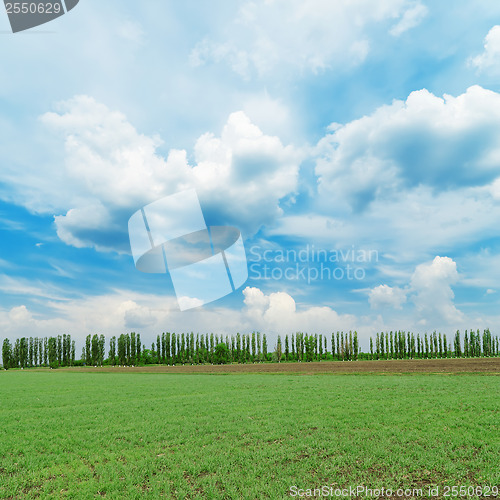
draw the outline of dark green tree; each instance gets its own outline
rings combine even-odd
[[[215,350],[214,357],[216,365],[217,364],[227,364],[229,359],[229,350],[226,344],[221,342],[216,345]]]
[[[8,370],[8,369],[13,367],[13,363],[12,348],[10,341],[6,338],[3,342],[2,349],[2,361],[4,370]]]

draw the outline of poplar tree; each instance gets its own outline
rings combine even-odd
[[[176,335],[177,334],[173,333],[171,335],[171,349],[172,365],[175,365],[177,359],[176,350]]]
[[[28,343],[28,366],[33,366],[33,339],[34,338],[30,337]]]
[[[57,337],[57,355],[58,365],[61,366],[62,366],[62,337],[63,336],[59,335]]]
[[[57,339],[51,336],[48,340],[48,359],[49,365],[52,369],[57,367]]]
[[[239,332],[236,335],[236,356],[238,363],[241,363],[242,361],[241,350],[241,336]]]
[[[91,361],[92,365],[96,366],[98,364],[99,352],[99,339],[97,334],[92,335],[91,346],[91,355],[92,359]]]
[[[2,361],[4,370],[8,370],[9,368],[13,367],[12,351],[12,347],[10,342],[7,338],[3,340],[2,351]]]
[[[285,335],[285,360],[288,361],[289,361],[289,344],[288,335]]]
[[[121,334],[118,338],[117,348],[118,360],[118,364],[121,366],[125,366],[126,362],[126,356],[125,339],[123,334]]]
[[[24,337],[20,339],[19,350],[19,363],[22,368],[26,367],[28,363],[28,343],[27,339]]]
[[[165,343],[166,358],[166,362],[168,365],[172,364],[171,349],[171,336],[170,332],[167,332],[165,338],[166,342]]]
[[[39,342],[38,338],[35,338],[34,341],[34,349],[33,347],[34,353],[34,364],[35,366],[39,366],[39,359],[38,354]]]
[[[264,361],[267,361],[268,357],[266,356],[268,355],[267,350],[267,341],[266,334],[263,334],[263,338],[262,345],[263,355]]]
[[[62,362],[63,366],[68,366],[69,362],[68,363],[69,357],[68,340],[66,334],[63,334],[62,343]]]
[[[164,332],[162,333],[161,342],[161,360],[162,364],[166,364],[167,360],[166,347],[166,333]],[[131,341],[132,343],[132,338]]]
[[[116,363],[116,336],[112,336],[110,340],[109,345],[109,349],[108,358],[110,363],[114,366]]]
[[[131,340],[130,345],[130,351],[131,349],[130,358],[130,362],[133,366],[137,364],[136,358],[137,344],[136,334],[135,332],[131,332],[130,337]]]
[[[91,351],[91,336],[90,334],[86,336],[85,347],[85,365],[90,366],[92,362]]]
[[[279,334],[277,338],[277,343],[275,349],[275,355],[278,362],[279,363],[281,362],[282,354],[282,347],[281,338]]]
[[[140,334],[137,334],[136,341],[136,349],[137,347],[136,356],[137,363],[140,363],[141,357],[141,347],[142,349],[141,343]]]
[[[105,337],[102,333],[99,337],[99,362],[100,366],[103,366],[105,357]]]
[[[75,365],[76,357],[76,345],[75,341],[71,341],[70,361],[70,365],[73,366]]]

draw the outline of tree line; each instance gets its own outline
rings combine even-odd
[[[498,336],[493,336],[488,328],[481,333],[479,330],[465,330],[463,341],[459,330],[457,330],[453,338],[453,345],[448,340],[446,334],[442,334],[435,331],[429,335],[426,333],[422,336],[407,332],[393,332],[377,333],[374,341],[370,336],[370,359],[418,359],[476,357],[486,357],[499,356],[500,350],[500,340]]]
[[[53,368],[68,366],[98,366],[109,365],[130,366],[148,364],[209,364],[273,362],[307,362],[327,360],[346,361],[364,359],[426,359],[433,358],[499,356],[499,338],[486,329],[482,333],[478,330],[465,331],[463,338],[458,330],[449,343],[446,334],[434,333],[422,335],[399,331],[380,332],[369,339],[369,353],[360,351],[357,331],[337,332],[330,335],[297,333],[278,337],[274,345],[270,350],[266,334],[259,333],[229,335],[184,333],[180,334],[165,332],[158,336],[149,349],[142,344],[140,335],[134,332],[111,337],[108,344],[107,357],[105,335],[88,335],[85,340],[80,360],[75,360],[75,344],[70,335],[60,335],[56,337],[16,339],[13,346],[8,339],[3,340],[2,359],[4,369],[46,366]]]
[[[75,353],[75,341],[71,339],[71,336],[64,334],[56,337],[34,338],[33,337],[16,339],[13,345],[8,339],[4,339],[2,346],[2,361],[4,369],[13,368],[21,368],[47,366],[54,368],[61,366],[72,366],[76,364]]]

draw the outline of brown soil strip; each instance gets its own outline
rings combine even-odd
[[[88,367],[67,368],[58,370],[59,371],[99,372],[120,373],[233,373],[305,373],[309,374],[324,373],[495,373],[500,374],[500,358],[473,358],[471,359],[435,359],[413,360],[385,360],[363,361],[330,361],[303,363],[292,362],[219,365],[188,365],[166,366],[151,365],[140,367],[113,367],[109,366],[100,368]]]

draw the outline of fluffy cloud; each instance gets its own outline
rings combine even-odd
[[[192,64],[199,65],[208,61],[227,62],[235,72],[247,79],[255,72],[261,76],[270,74],[278,69],[283,70],[319,72],[327,68],[356,64],[363,61],[369,52],[370,45],[368,34],[371,27],[377,24],[400,18],[400,22],[392,29],[397,35],[418,24],[424,16],[424,8],[418,3],[405,0],[384,0],[376,2],[369,0],[339,0],[331,3],[321,0],[259,0],[244,2],[235,20],[224,30],[225,36],[218,40],[208,37],[197,45],[191,55]]]
[[[415,294],[412,299],[416,307],[417,312],[420,317],[420,324],[430,326],[443,323],[452,325],[462,322],[464,318],[463,313],[456,308],[453,303],[454,295],[451,285],[455,284],[459,278],[455,262],[451,258],[438,256],[430,263],[418,265],[411,279],[411,289]]]
[[[406,291],[398,287],[391,287],[387,285],[381,285],[369,291],[369,301],[371,308],[376,309],[387,307],[392,307],[396,309],[402,309],[402,305],[407,301]]]
[[[339,127],[319,142],[316,172],[319,177],[319,190],[330,199],[347,202],[354,209],[360,211],[377,198],[392,197],[404,189],[428,186],[437,192],[469,186],[484,186],[495,180],[500,174],[500,94],[473,85],[463,94],[457,97],[446,95],[441,99],[425,89],[411,93],[406,101],[395,101],[390,105],[379,108],[373,114]]]
[[[58,235],[65,243],[78,247],[92,247],[102,250],[128,251],[127,220],[134,212],[143,206],[164,196],[195,186],[211,223],[233,224],[247,233],[251,233],[281,214],[280,200],[296,191],[300,153],[289,146],[284,146],[278,138],[266,135],[242,112],[231,114],[219,137],[209,132],[197,139],[194,150],[195,166],[189,165],[186,151],[171,150],[165,160],[156,150],[161,143],[159,137],[149,137],[139,133],[121,113],[110,110],[90,97],[80,96],[59,104],[57,111],[44,114],[41,119],[44,129],[50,131],[52,145],[57,145],[52,137],[63,137],[64,151],[61,159],[56,152],[53,161],[12,175],[10,181],[16,201],[33,211],[44,213],[56,213],[55,220]]]
[[[233,224],[250,232],[256,231],[260,226],[271,222],[282,213],[279,203],[280,199],[294,193],[297,187],[298,169],[302,154],[290,146],[284,147],[278,138],[264,135],[260,129],[252,123],[243,112],[232,113],[219,138],[208,132],[198,140],[195,147],[195,159],[197,164],[193,169],[193,175],[204,205],[218,212],[223,221]]]
[[[359,328],[360,323],[355,316],[339,314],[329,307],[322,307],[312,306],[302,310],[297,310],[296,302],[289,294],[282,292],[276,292],[266,295],[259,288],[247,287],[243,292],[245,297],[244,302],[246,307],[243,311],[245,323],[259,330],[274,333],[289,333],[297,331],[308,332],[329,333],[334,330],[347,330]]]
[[[484,49],[483,53],[474,57],[469,60],[470,65],[477,68],[480,71],[486,71],[498,73],[500,62],[500,26],[496,25],[490,29],[484,40]]]
[[[380,285],[368,291],[369,303],[374,310],[385,307],[401,310],[408,299],[414,306],[413,311],[405,307],[405,315],[413,318],[410,323],[415,327],[445,328],[450,326],[454,328],[462,327],[466,319],[465,314],[454,306],[454,293],[452,288],[459,280],[456,264],[451,258],[436,256],[432,261],[418,265],[415,269],[407,286],[403,288]]]
[[[334,329],[369,331],[353,316],[339,314],[329,307],[305,307],[299,311],[293,298],[282,291],[266,295],[260,289],[248,287],[243,290],[244,306],[238,310],[221,307],[200,308],[185,312],[179,312],[175,298],[135,292],[130,290],[117,290],[111,294],[60,301],[56,300],[47,300],[44,315],[36,315],[23,305],[8,309],[0,310],[0,326],[4,336],[11,338],[26,336],[43,336],[69,333],[81,343],[87,334],[102,333],[108,337],[130,331],[141,333],[142,340],[147,346],[168,324],[168,329],[179,333],[187,331],[207,333],[207,329],[216,333],[231,334],[258,331],[266,332],[271,348],[278,334],[288,334],[298,331],[329,334]]]

